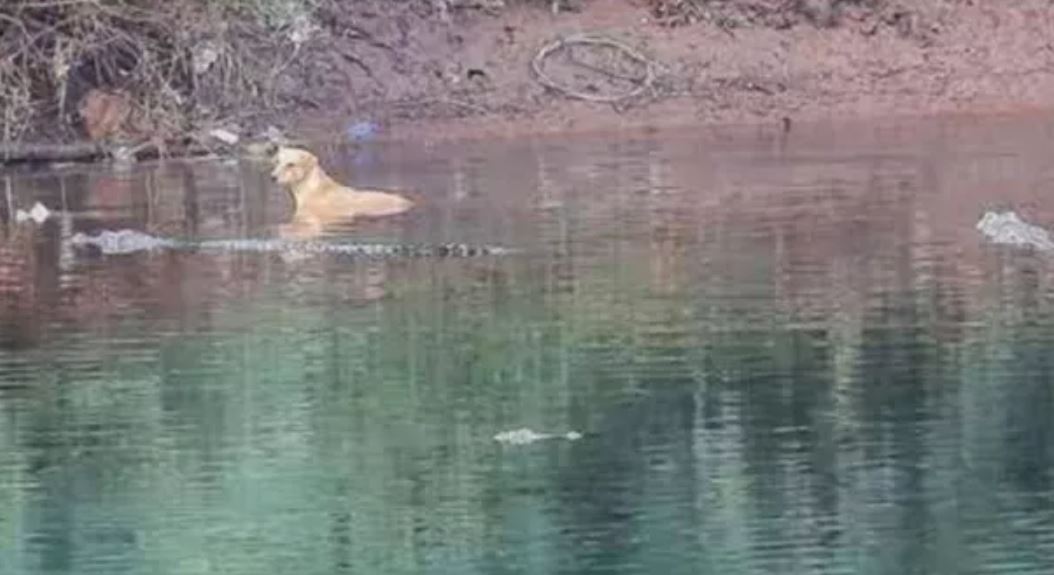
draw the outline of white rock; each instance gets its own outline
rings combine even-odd
[[[20,223],[28,221],[33,221],[38,224],[40,224],[47,220],[50,214],[49,210],[39,202],[36,202],[30,210],[16,210],[15,218],[16,222]]]

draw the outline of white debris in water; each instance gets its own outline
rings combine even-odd
[[[19,209],[16,210],[15,217],[16,222],[20,223],[32,220],[39,225],[48,219],[50,212],[44,205],[37,201],[29,211]]]
[[[1026,223],[1013,211],[1001,213],[986,212],[975,227],[994,243],[1021,246],[1029,246],[1042,250],[1054,250],[1054,242],[1047,231],[1040,227]]]
[[[501,432],[495,435],[494,439],[500,443],[515,445],[527,445],[541,440],[558,439],[565,439],[571,441],[581,439],[582,434],[576,431],[571,431],[563,434],[541,433],[525,428]]]

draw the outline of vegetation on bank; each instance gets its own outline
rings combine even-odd
[[[312,15],[326,8],[327,0],[70,0],[66,1],[10,0],[0,6],[0,104],[3,116],[2,140],[6,143],[32,139],[70,139],[82,134],[97,138],[176,137],[198,126],[239,115],[250,101],[257,107],[277,104],[277,80],[311,33],[315,21]]]
[[[455,0],[401,0],[354,2],[342,0],[7,0],[0,5],[0,104],[3,126],[0,138],[5,144],[27,140],[68,140],[82,135],[93,139],[151,137],[174,138],[198,128],[223,121],[242,121],[264,109],[274,111],[297,103],[290,89],[300,53],[316,36],[354,34],[369,38],[369,31],[358,29],[353,19],[362,13],[383,17],[387,7],[412,5],[423,17],[448,18],[452,10],[466,3]]]

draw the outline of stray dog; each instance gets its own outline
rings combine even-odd
[[[315,235],[326,226],[337,221],[349,221],[359,217],[379,217],[396,215],[407,211],[414,205],[412,201],[399,195],[380,191],[359,190],[344,186],[332,179],[321,167],[317,157],[308,151],[296,148],[283,147],[278,149],[273,158],[274,167],[271,176],[277,183],[287,187],[295,202],[295,212],[291,224],[283,231],[297,235]]]

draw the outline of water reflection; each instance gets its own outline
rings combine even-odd
[[[986,208],[1008,204],[1038,223],[1054,221],[1043,191],[1050,137],[1039,122],[1023,126],[932,125],[851,136],[798,129],[784,142],[750,136],[586,139],[425,152],[385,149],[355,177],[363,185],[422,190],[429,201],[403,226],[342,230],[335,238],[420,243],[460,242],[514,246],[523,251],[498,257],[350,259],[327,253],[289,260],[277,253],[164,251],[105,257],[62,249],[73,233],[125,227],[189,238],[257,237],[287,216],[287,200],[254,165],[186,164],[147,168],[124,176],[71,172],[14,176],[12,202],[23,208],[38,200],[64,214],[38,227],[7,225],[0,248],[0,566],[10,573],[414,572],[461,573],[1047,573],[1054,567],[1054,489],[1051,408],[1051,260],[1041,254],[983,246],[972,225]],[[524,427],[545,431],[581,430],[579,441],[506,446],[492,440],[496,432]],[[329,150],[335,165],[352,166],[350,152]]]

